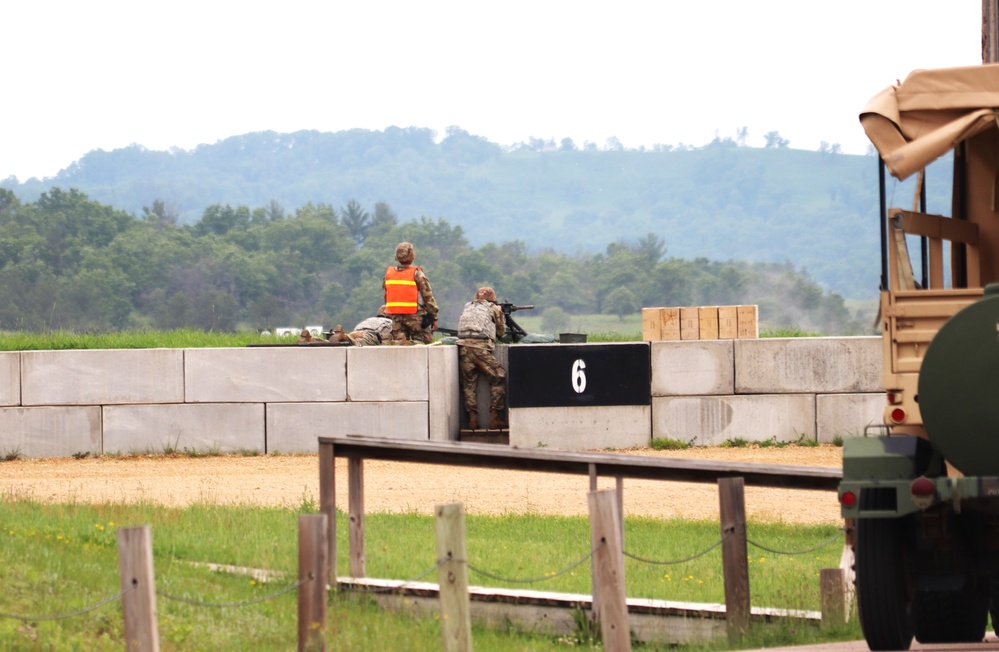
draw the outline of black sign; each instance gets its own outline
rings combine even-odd
[[[511,345],[508,349],[508,403],[511,408],[542,407],[651,405],[651,356],[649,344],[644,343],[625,344],[543,345]]]

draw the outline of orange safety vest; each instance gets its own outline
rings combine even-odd
[[[419,292],[415,280],[415,271],[421,268],[415,266],[399,269],[394,266],[389,266],[386,271],[384,282],[385,290],[385,305],[387,314],[415,314],[418,309]]]

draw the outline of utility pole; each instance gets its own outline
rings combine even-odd
[[[999,63],[999,0],[982,0],[982,64]]]

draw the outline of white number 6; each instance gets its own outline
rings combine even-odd
[[[572,386],[576,393],[581,393],[585,390],[586,384],[586,376],[584,370],[586,365],[582,359],[577,359],[574,363],[572,369]]]

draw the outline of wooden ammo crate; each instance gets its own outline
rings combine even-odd
[[[718,308],[718,339],[738,339],[737,306],[722,306]]]
[[[695,340],[700,339],[699,318],[699,308],[695,307],[682,307],[679,309],[680,317],[680,340]]]
[[[737,306],[663,307],[650,307],[642,309],[642,341],[758,338],[758,326],[757,305]]]
[[[681,340],[681,327],[680,308],[673,308],[660,308],[661,324],[661,340]]]
[[[754,305],[743,305],[737,307],[738,338],[742,339],[749,338],[759,338],[758,315],[758,306]]]
[[[650,307],[642,309],[642,341],[680,340],[680,308]]]
[[[643,341],[658,341],[662,339],[661,308],[655,307],[642,308],[642,337]]]
[[[704,306],[698,308],[699,330],[699,339],[719,339],[719,308],[716,306]]]

